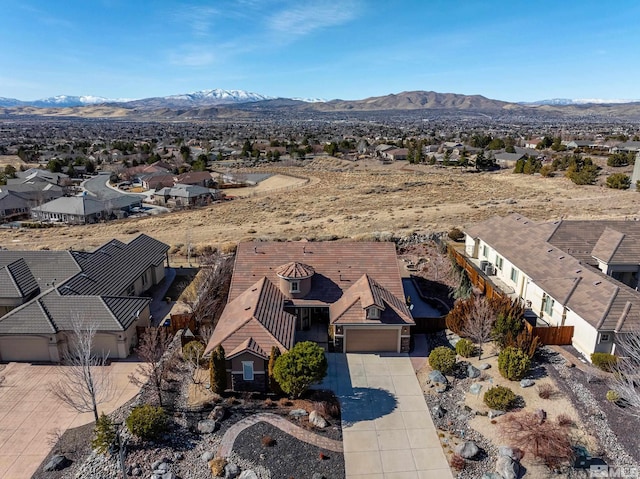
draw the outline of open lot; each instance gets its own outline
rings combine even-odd
[[[614,190],[599,186],[577,186],[562,176],[551,178],[513,174],[509,171],[486,172],[421,165],[413,166],[403,162],[383,166],[376,162],[351,162],[334,159],[320,159],[303,168],[281,168],[280,172],[310,177],[312,181],[298,188],[282,190],[249,198],[242,198],[200,209],[94,225],[32,230],[0,230],[0,245],[12,248],[93,248],[112,238],[127,240],[133,235],[143,232],[169,244],[219,244],[254,239],[317,239],[344,238],[367,239],[375,232],[389,231],[402,235],[425,231],[437,231],[463,225],[495,215],[519,212],[535,220],[562,218],[634,218],[638,216],[640,194],[634,191]]]
[[[54,397],[49,390],[49,385],[57,381],[64,372],[64,367],[49,365],[34,365],[26,363],[10,363],[1,371],[6,380],[0,387],[0,476],[4,479],[29,479],[52,448],[50,435],[58,429],[61,433],[67,429],[87,424],[93,421],[93,413],[78,413]],[[140,389],[129,382],[128,375],[134,371],[137,366],[136,362],[114,362],[109,366],[116,391],[109,402],[99,406],[99,410],[108,414],[135,396]]]

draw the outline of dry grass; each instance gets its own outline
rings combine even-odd
[[[475,173],[429,166],[408,166],[403,161],[383,167],[377,163],[354,163],[332,159],[315,161],[309,168],[281,168],[278,172],[309,176],[313,180],[298,189],[276,191],[271,194],[225,202],[201,209],[95,225],[53,228],[40,230],[0,231],[0,244],[14,248],[38,249],[43,245],[53,245],[57,248],[92,249],[115,237],[127,241],[132,238],[125,231],[143,232],[171,245],[190,242],[194,245],[220,245],[256,239],[287,240],[306,238],[317,240],[343,238],[370,239],[384,231],[404,235],[414,232],[447,230],[454,226],[461,226],[496,215],[518,212],[537,220],[556,218],[623,218],[637,215],[640,197],[636,192],[613,190],[595,186],[576,186],[563,177],[549,178],[515,175],[507,171],[488,173]]]

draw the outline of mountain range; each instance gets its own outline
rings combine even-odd
[[[408,111],[435,110],[448,113],[464,112],[484,115],[504,114],[580,116],[591,115],[610,117],[640,118],[640,102],[633,100],[565,99],[554,99],[516,103],[490,99],[480,95],[467,95],[426,91],[411,91],[357,100],[325,100],[317,98],[277,98],[242,90],[209,89],[190,93],[140,99],[111,99],[94,96],[59,96],[32,101],[25,101],[0,97],[0,115],[9,116],[19,115],[102,118],[153,119],[196,119],[249,117],[257,115],[280,114],[303,115],[345,112],[359,112]]]

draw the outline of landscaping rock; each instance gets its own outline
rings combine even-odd
[[[174,452],[174,460],[176,461],[180,461],[184,460],[184,453],[180,452],[176,452],[175,454]]]
[[[469,391],[470,393],[475,395],[479,395],[482,388],[482,385],[477,383],[473,383],[469,388]]]
[[[205,462],[207,463],[215,457],[215,453],[211,451],[206,451],[201,455],[201,459]]]
[[[466,459],[470,459],[476,456],[480,450],[474,441],[466,441],[454,447],[455,453],[461,456]]]
[[[520,467],[519,463],[515,461],[509,456],[499,455],[496,464],[495,471],[504,479],[517,479],[519,475]]]
[[[538,418],[541,424],[546,420],[547,416],[547,414],[545,410],[541,409],[537,409],[535,412],[535,414]]]
[[[497,473],[493,472],[486,472],[482,475],[481,479],[503,479],[501,475]]]
[[[131,471],[131,475],[136,477],[141,476],[142,472],[141,468],[137,467],[134,467]]]
[[[234,479],[239,476],[240,472],[239,468],[236,464],[232,463],[229,463],[225,465],[224,472],[224,479]]]
[[[246,470],[242,471],[238,477],[240,478],[238,479],[258,479],[258,477],[256,473],[254,471],[250,470]]]
[[[51,460],[44,466],[43,470],[47,472],[54,471],[58,471],[63,469],[69,466],[71,462],[66,456],[62,455],[56,455],[51,458]]]
[[[520,382],[520,386],[521,388],[525,388],[533,386],[535,383],[533,380],[529,379],[522,379]]]
[[[492,367],[491,366],[491,365],[487,363],[482,363],[478,365],[478,369],[482,370],[486,370]]]
[[[219,422],[223,420],[226,414],[226,410],[224,406],[218,405],[217,405],[209,415],[209,419],[213,419]]]
[[[327,427],[327,423],[325,419],[315,410],[313,410],[309,415],[309,422],[319,429],[323,429]]]
[[[316,472],[312,475],[312,479],[327,479],[321,474]]]
[[[437,394],[438,393],[441,394],[447,391],[447,385],[445,384],[443,385],[438,385],[435,390]]]
[[[491,409],[488,414],[489,419],[493,419],[500,416],[504,415],[505,413],[504,411]]]
[[[504,456],[509,457],[515,461],[521,460],[523,456],[523,452],[520,449],[507,446],[500,446],[498,449],[498,454]]]
[[[431,383],[442,384],[446,385],[448,382],[446,378],[440,371],[436,370],[435,370],[430,373],[429,373],[428,377]]]
[[[432,416],[439,419],[440,418],[444,417],[444,416],[446,413],[445,409],[443,408],[439,405],[438,405],[433,408],[432,409]]]
[[[308,415],[307,411],[303,409],[294,409],[293,411],[292,409],[289,413],[290,416],[299,418],[300,417],[304,417]]]
[[[205,419],[207,420],[202,420],[198,422],[197,427],[197,431],[201,434],[208,434],[212,433],[217,429],[218,425],[217,421],[210,419]]]
[[[467,370],[467,376],[470,378],[477,378],[481,375],[480,370],[472,365],[468,365]]]

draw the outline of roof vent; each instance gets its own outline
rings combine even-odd
[[[548,249],[547,252],[550,253],[554,250],[552,249]]]
[[[583,270],[579,269],[574,272],[578,273],[581,273],[582,271]]]
[[[593,284],[596,286],[601,284],[601,281],[595,281]]]
[[[252,308],[249,306],[245,308],[245,311],[248,311]]]
[[[560,260],[561,260],[565,258],[565,257],[566,256],[562,255],[557,258]]]

